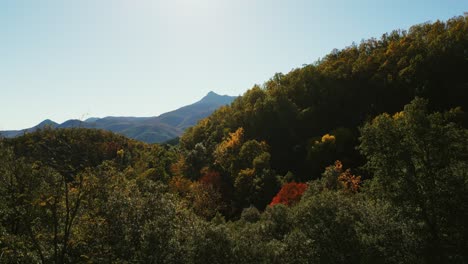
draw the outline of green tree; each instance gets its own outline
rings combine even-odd
[[[326,189],[315,195],[310,187],[299,204],[292,208],[293,212],[294,226],[301,231],[290,237],[292,244],[297,237],[304,239],[304,243],[310,243],[309,263],[360,263],[362,259],[362,252],[359,237],[355,227],[355,223],[359,222],[361,217],[357,208],[355,197],[341,192]]]
[[[468,183],[468,130],[451,121],[459,115],[459,110],[455,109],[444,113],[429,113],[427,109],[428,101],[421,99],[415,99],[400,112],[392,116],[383,114],[375,118],[372,122],[366,123],[362,130],[360,150],[368,158],[367,167],[374,176],[372,186],[375,196],[391,202],[407,218],[420,223],[419,235],[426,241],[423,247],[427,262],[443,263],[467,261],[468,235],[467,231],[468,213],[468,197],[467,193]]]
[[[2,170],[0,174],[0,200],[8,209],[2,215],[2,225],[7,227],[7,236],[19,239],[23,244],[22,248],[35,252],[37,258],[43,263],[48,262],[61,263],[68,262],[73,250],[73,245],[77,242],[74,238],[74,232],[76,228],[76,220],[82,207],[82,202],[87,194],[86,187],[87,177],[85,172],[80,173],[72,178],[59,173],[54,169],[44,165],[40,161],[29,165],[23,158],[15,157],[10,148],[4,148],[3,143],[0,148],[3,153],[0,158]],[[26,256],[32,256],[29,252]],[[15,247],[13,252],[18,251]]]

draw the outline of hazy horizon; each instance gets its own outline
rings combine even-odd
[[[210,91],[235,96],[240,95],[255,84],[261,84],[278,72],[286,73],[295,68],[315,62],[335,48],[340,49],[368,38],[380,36],[395,29],[407,29],[412,25],[430,21],[445,20],[468,11],[468,3],[460,1],[363,1],[317,1],[296,0],[290,1],[268,0],[248,1],[207,0],[137,1],[120,0],[92,1],[23,1],[7,0],[0,3],[0,33],[5,40],[1,42],[0,85],[3,110],[0,114],[0,130],[13,130],[31,127],[46,119],[61,123],[69,119],[85,119],[91,117],[120,116],[156,116],[199,100]]]
[[[168,113],[193,104],[198,102],[199,101],[203,100],[204,96],[201,98],[197,99],[194,101],[186,105],[177,106],[176,108],[167,110],[167,111],[161,113],[156,115],[146,116],[139,116],[119,115],[121,116],[116,115],[94,116],[90,116],[89,114],[85,114],[80,117],[76,118],[71,118],[58,122],[57,121],[50,118],[46,118],[29,127],[24,127],[19,129],[15,129],[3,130],[1,131],[11,131],[22,130],[32,128],[42,123],[43,122],[51,121],[56,123],[59,124],[72,120],[79,120],[84,122],[88,120],[89,119],[102,119],[110,117],[125,118],[150,118],[157,117],[164,114]],[[213,92],[220,96],[230,96],[225,94],[220,94],[214,91],[209,91],[205,96],[209,95],[208,94]],[[237,96],[233,96],[231,97],[235,97]]]

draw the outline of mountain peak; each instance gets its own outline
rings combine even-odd
[[[236,97],[233,96],[223,95],[218,94],[212,91],[208,92],[198,103],[213,103],[221,105],[228,104],[230,104]]]
[[[43,121],[36,126],[37,127],[44,128],[42,127],[49,126],[54,127],[58,125],[59,124],[49,119],[47,119]]]
[[[211,91],[209,92],[208,92],[206,96],[204,96],[202,100],[204,99],[211,98],[216,98],[222,96],[212,91]]]

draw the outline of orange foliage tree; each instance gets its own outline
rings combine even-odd
[[[272,200],[270,204],[270,206],[272,206],[278,204],[292,205],[298,202],[302,196],[303,193],[307,190],[308,186],[306,183],[301,183],[292,182],[285,184],[278,193]]]
[[[344,190],[348,192],[355,193],[359,190],[361,182],[361,176],[356,176],[352,174],[351,175],[350,169],[345,170],[347,171],[342,172],[338,178],[338,179],[342,184],[344,188]]]
[[[340,190],[351,193],[355,193],[358,192],[361,184],[361,176],[357,176],[352,174],[350,169],[344,170],[341,161],[337,160],[334,165],[327,167],[322,175],[322,180],[324,185],[327,189]]]

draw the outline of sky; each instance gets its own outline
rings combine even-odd
[[[199,100],[211,90],[219,94],[241,95],[255,84],[262,84],[278,72],[286,73],[295,68],[315,62],[335,48],[339,49],[372,37],[378,38],[384,33],[397,29],[407,29],[413,25],[430,21],[445,20],[468,12],[468,0],[395,0],[391,1],[369,0],[340,1],[336,0],[40,0],[0,0],[0,131],[32,127],[47,118],[60,123],[70,119],[85,119],[91,117],[120,116],[155,116]]]

